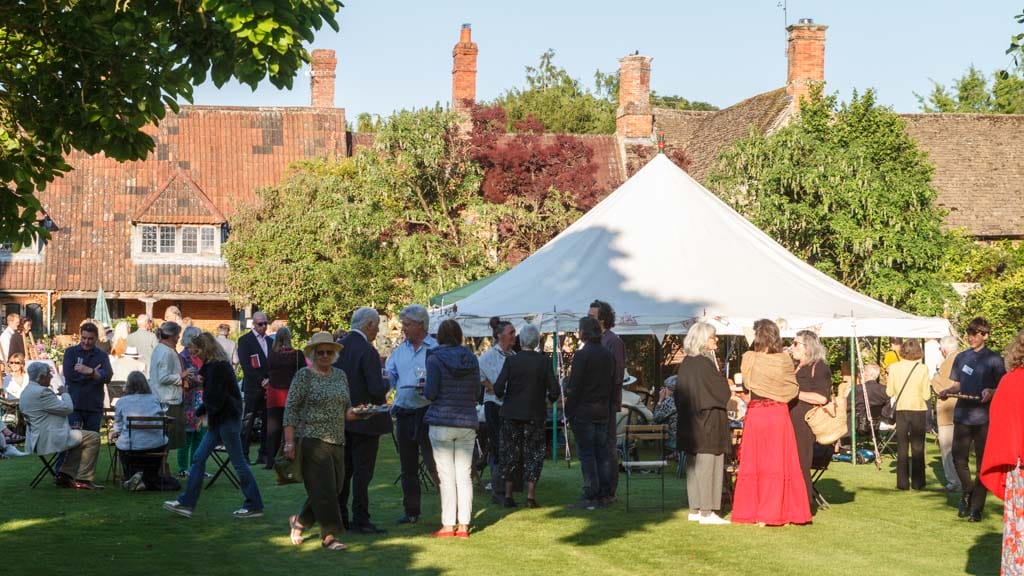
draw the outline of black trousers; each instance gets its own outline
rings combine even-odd
[[[972,480],[969,467],[969,460],[971,445],[973,444],[976,463],[976,468],[980,470],[980,466],[983,459],[988,430],[988,424],[974,425],[955,423],[952,450],[954,463],[962,488],[964,497],[970,499],[970,510],[979,512],[983,509],[986,497],[988,492],[977,474]]]
[[[489,463],[491,474],[492,493],[504,497],[505,493],[505,478],[502,473],[503,467],[501,460],[501,438],[502,419],[500,415],[501,406],[494,402],[485,402],[484,410],[489,446]]]
[[[265,436],[267,428],[265,423],[266,417],[266,391],[260,386],[248,386],[245,390],[243,402],[243,411],[242,432],[241,436],[243,453],[248,459],[250,445],[254,440],[260,442],[260,447],[256,462],[266,462],[276,455],[266,455],[267,444]],[[258,416],[263,416],[264,423],[260,437],[254,438],[255,421]]]
[[[912,487],[916,490],[922,489],[925,484],[925,454],[926,410],[917,411],[899,410],[895,412],[895,434],[897,442],[897,489],[904,490]]]
[[[608,496],[615,497],[619,478],[619,453],[617,441],[617,424],[619,412],[613,409],[609,412],[609,417],[606,428],[607,448],[607,458],[605,464],[607,477],[609,484],[609,492]]]
[[[370,515],[368,509],[368,489],[373,477],[379,444],[379,436],[346,432],[345,469],[345,477],[339,499],[341,512],[344,523],[349,526],[349,511],[348,502],[351,494],[352,503],[351,507],[353,526],[368,526],[370,522]]]
[[[419,479],[419,464],[421,455],[428,471],[436,483],[437,474],[429,436],[429,427],[423,420],[428,407],[423,407],[415,410],[401,409],[396,410],[395,426],[394,430],[400,463],[404,512],[410,516],[419,516],[421,512],[421,489]]]

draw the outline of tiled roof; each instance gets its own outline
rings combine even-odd
[[[325,108],[241,108],[185,106],[178,115],[170,113],[160,126],[150,130],[157,146],[147,160],[121,163],[100,155],[91,156],[76,152],[67,157],[74,169],[38,195],[45,208],[60,227],[46,247],[42,263],[0,262],[0,290],[95,291],[101,284],[109,295],[148,293],[212,295],[224,294],[224,266],[184,266],[172,264],[135,264],[131,257],[132,217],[150,215],[178,224],[182,217],[172,216],[172,203],[181,203],[180,208],[197,223],[218,223],[233,213],[237,204],[252,200],[258,188],[279,183],[292,162],[309,158],[347,155],[345,110]]]
[[[903,115],[909,133],[927,153],[935,168],[932,182],[939,192],[937,203],[949,212],[946,221],[950,227],[965,227],[971,235],[981,238],[1024,237],[1024,141],[1024,115],[936,114]]]
[[[227,220],[212,202],[192,180],[183,172],[173,175],[167,183],[150,194],[131,217],[131,223],[176,224],[224,224]]]
[[[720,151],[734,141],[747,136],[751,128],[763,133],[768,132],[784,124],[789,116],[790,100],[784,87],[748,99],[720,111],[707,112],[684,111],[654,108],[655,132],[665,136],[666,145],[671,148],[684,150],[691,161],[689,173],[698,181],[702,181],[714,163]]]

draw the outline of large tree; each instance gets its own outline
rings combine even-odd
[[[873,91],[854,95],[849,103],[838,104],[835,96],[823,96],[819,86],[803,104],[798,120],[769,136],[754,132],[725,151],[709,178],[710,186],[737,210],[795,254],[846,285],[888,303],[917,313],[938,314],[953,295],[943,277],[943,256],[957,238],[942,229],[943,213],[933,205],[937,193],[930,183],[933,168],[905,131],[904,121],[890,109],[876,105]]]
[[[481,170],[467,157],[468,140],[459,134],[457,115],[437,110],[397,113],[382,124],[372,148],[360,150],[355,158],[332,163],[303,164],[280,185],[259,191],[256,204],[242,206],[231,219],[232,234],[223,251],[229,265],[228,288],[234,302],[241,305],[257,304],[266,310],[293,318],[303,330],[344,324],[355,307],[367,305],[392,312],[411,302],[425,302],[430,295],[443,292],[499,270],[500,265],[493,251],[493,228],[479,193]]]
[[[167,108],[176,111],[178,100],[192,101],[192,87],[210,78],[218,87],[233,78],[254,88],[265,78],[278,88],[290,88],[295,75],[309,56],[302,42],[313,42],[313,33],[326,23],[337,31],[336,13],[342,3],[335,0],[46,0],[27,0],[0,3],[0,241],[29,242],[35,235],[49,236],[36,220],[40,206],[35,193],[70,169],[63,157],[73,149],[104,154],[118,160],[144,159],[155,145],[143,128],[164,118]]]

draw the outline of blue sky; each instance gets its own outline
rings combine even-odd
[[[590,87],[594,70],[616,71],[619,57],[636,52],[653,57],[651,87],[661,94],[705,101],[723,107],[786,84],[785,25],[804,17],[828,25],[825,62],[827,90],[847,100],[854,89],[876,88],[880,102],[900,112],[920,111],[914,93],[927,94],[931,88],[930,78],[948,85],[972,64],[988,74],[1012,64],[1005,52],[1011,35],[1024,30],[1012,17],[1024,11],[1024,0],[986,0],[973,2],[948,0],[788,0],[785,20],[780,0],[585,1],[581,0],[453,1],[346,0],[339,17],[340,31],[321,30],[311,48],[334,48],[338,58],[335,105],[345,108],[350,121],[362,112],[385,115],[395,110],[449,102],[451,87],[451,51],[463,22],[471,23],[478,52],[477,101],[490,100],[510,88],[525,85],[524,66],[535,65],[546,48],[556,50],[556,63]],[[255,92],[244,86],[230,85],[218,90],[209,83],[196,88],[196,105],[305,106],[309,104],[309,75],[303,70],[292,91],[279,91],[266,82]]]

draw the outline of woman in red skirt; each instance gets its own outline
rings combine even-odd
[[[763,319],[755,322],[752,349],[743,355],[741,366],[744,385],[752,393],[744,423],[744,432],[731,520],[735,523],[754,523],[761,525],[805,524],[811,522],[809,499],[801,468],[794,432],[787,403],[798,395],[799,387],[795,377],[792,358],[784,352],[778,326],[770,320]]]

